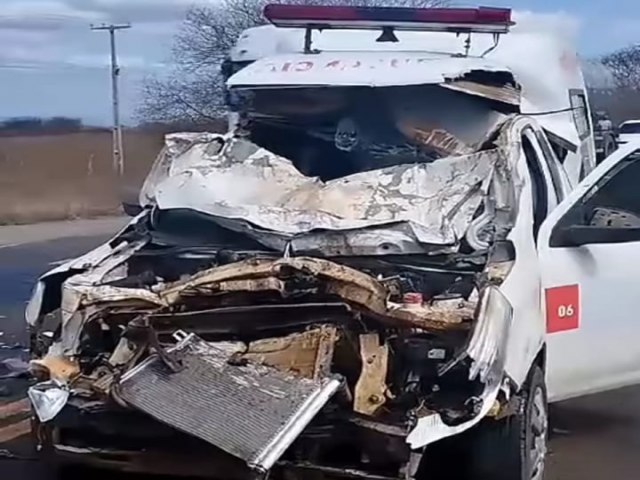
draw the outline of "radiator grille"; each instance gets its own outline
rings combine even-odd
[[[245,461],[251,468],[268,471],[340,386],[340,379],[327,377],[316,380],[295,377],[269,367],[258,365],[231,365],[228,361],[235,349],[234,344],[224,343],[208,344],[192,334],[178,348],[184,368],[175,374],[157,357],[151,357],[124,377],[119,386],[119,395],[130,405],[179,430],[199,438]]]

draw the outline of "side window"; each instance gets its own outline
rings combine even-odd
[[[565,165],[564,164],[566,160],[569,153],[575,153],[578,151],[578,147],[570,142],[555,134],[549,130],[545,130],[545,135],[548,139],[551,145],[551,147],[561,164]]]
[[[587,138],[591,135],[591,122],[588,113],[586,94],[583,90],[576,89],[569,91],[570,101],[570,107],[571,105],[574,120],[580,139],[583,140]]]
[[[582,218],[573,219],[579,224],[613,228],[640,227],[640,196],[637,191],[640,184],[640,149],[627,157],[615,167],[595,185],[583,200],[579,214]]]
[[[541,149],[549,171],[558,202],[562,201],[565,196],[565,189],[561,170],[560,163],[544,133],[540,131],[532,132],[535,136]]]
[[[534,219],[533,230],[534,238],[537,239],[540,228],[548,213],[549,205],[547,184],[540,160],[530,140],[529,140],[525,134],[522,138],[522,144],[529,172],[531,176],[532,186],[533,215]]]

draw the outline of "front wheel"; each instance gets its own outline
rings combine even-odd
[[[542,480],[547,449],[548,416],[547,395],[543,370],[537,366],[533,366],[526,383],[516,397],[518,410],[511,416],[501,420],[485,419],[478,426],[460,435],[443,440],[427,447],[420,470],[416,476],[417,480]]]
[[[611,138],[607,138],[605,141],[602,156],[603,157],[599,160],[601,161],[607,158],[612,154],[614,153],[617,148],[617,146],[615,140]]]
[[[525,385],[519,395],[519,403],[517,412],[508,418],[498,421],[488,419],[479,426],[474,435],[470,452],[470,462],[471,478],[487,480],[543,480],[548,434],[548,415],[547,394],[543,370],[538,366],[534,366]]]

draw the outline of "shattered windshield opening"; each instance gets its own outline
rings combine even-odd
[[[426,254],[435,255],[459,252],[466,242],[474,251],[485,250],[490,242],[495,209],[489,197],[494,184],[509,185],[508,178],[500,178],[505,155],[496,140],[511,113],[507,104],[485,98],[487,85],[469,81],[440,85],[376,88],[285,88],[244,90],[233,101],[242,100],[241,121],[229,134],[171,134],[140,194],[160,211],[197,212],[228,233],[217,239],[175,238],[185,234],[182,227],[156,235],[160,244],[219,243],[247,250],[310,252],[327,257],[348,256]],[[260,245],[239,246],[237,240],[223,241],[231,231],[235,237],[246,237]]]
[[[459,92],[437,85],[376,88],[359,87],[317,88],[260,89],[240,92],[239,96],[250,140],[266,149],[291,160],[298,170],[308,176],[315,176],[328,180],[353,174],[404,164],[429,163],[442,158],[471,154],[480,150],[496,128],[506,117],[506,112],[500,110],[501,105],[488,99]]]

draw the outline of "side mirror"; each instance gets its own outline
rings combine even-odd
[[[134,217],[138,216],[143,210],[143,207],[136,203],[122,202],[122,207],[124,212],[127,216]]]
[[[121,188],[120,192],[120,196],[122,208],[125,214],[131,217],[136,217],[143,211],[143,207],[139,203],[138,196],[139,198],[139,188],[134,188],[126,186]]]
[[[612,244],[636,241],[640,241],[640,227],[610,227],[582,225],[572,225],[558,228],[552,233],[550,241],[550,247],[572,247],[593,244]]]

